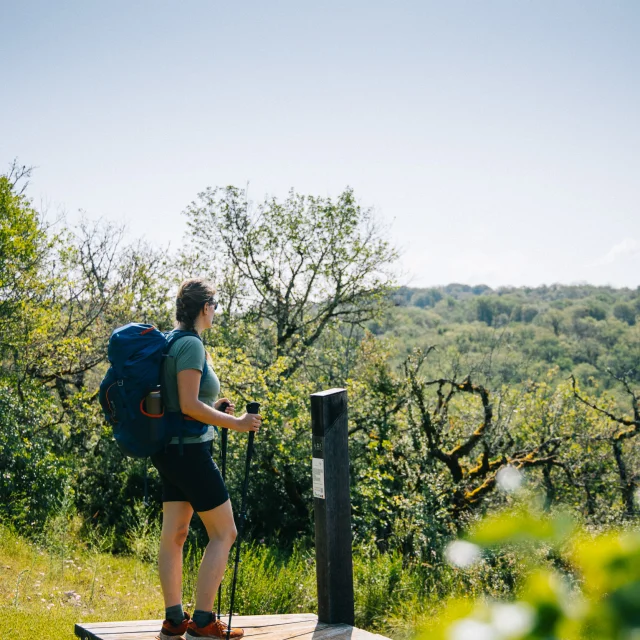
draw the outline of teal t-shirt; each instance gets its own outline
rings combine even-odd
[[[177,381],[177,374],[181,371],[188,369],[195,369],[202,372],[204,366],[208,366],[208,372],[199,389],[198,399],[205,404],[212,407],[217,399],[220,391],[220,383],[211,365],[206,362],[206,357],[204,346],[201,340],[195,336],[185,336],[176,341],[171,347],[164,364],[164,376],[163,399],[166,410],[179,412],[180,408]],[[183,438],[183,443],[187,444],[212,440],[215,434],[214,426],[209,426],[208,430],[201,436]],[[171,440],[169,444],[178,444],[180,440],[176,437]]]

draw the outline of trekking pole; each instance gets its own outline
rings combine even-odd
[[[222,431],[221,436],[221,472],[223,480],[226,480],[226,460],[228,436],[228,429],[224,427],[221,427]],[[217,617],[220,621],[221,617],[222,583],[221,581],[218,589],[217,604]],[[220,411],[225,412],[229,405],[227,402],[223,402],[218,409]]]
[[[227,629],[226,640],[229,640],[231,631],[231,623],[233,611],[234,600],[240,554],[241,541],[246,517],[246,503],[249,471],[252,454],[255,432],[250,430],[246,457],[245,472],[242,495],[241,511],[238,521],[238,532],[236,540],[236,554],[230,601],[230,607],[229,620]],[[250,414],[259,414],[260,403],[253,402],[246,405],[246,412]]]

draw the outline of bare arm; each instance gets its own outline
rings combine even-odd
[[[196,369],[185,369],[177,374],[178,391],[180,406],[182,413],[205,424],[211,424],[241,432],[250,431],[258,431],[261,423],[261,416],[254,414],[245,414],[239,417],[233,416],[210,407],[198,399],[201,375],[200,371]]]

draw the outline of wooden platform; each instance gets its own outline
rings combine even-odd
[[[286,615],[236,616],[232,617],[232,627],[244,628],[246,638],[255,638],[259,640],[321,640],[331,638],[335,640],[389,640],[383,636],[375,634],[344,624],[331,625],[318,622],[316,614],[290,614]],[[92,623],[79,623],[75,625],[75,634],[82,640],[155,640],[162,625],[162,620],[147,620],[143,621]]]

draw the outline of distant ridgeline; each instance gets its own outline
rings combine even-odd
[[[391,338],[397,342],[397,362],[416,347],[424,348],[431,345],[453,347],[463,355],[485,354],[489,351],[509,353],[509,362],[517,361],[515,354],[521,355],[519,366],[509,366],[499,357],[494,361],[505,382],[516,382],[543,374],[554,366],[564,378],[571,371],[583,385],[611,387],[613,382],[608,370],[640,382],[640,287],[633,289],[583,284],[530,287],[502,287],[495,290],[485,285],[469,285],[454,283],[444,286],[425,288],[399,287],[390,295],[394,308],[382,319],[367,326],[374,334]]]
[[[634,325],[636,316],[640,314],[640,284],[635,290],[626,288],[619,289],[607,286],[597,286],[585,284],[571,285],[554,284],[537,287],[500,287],[495,290],[486,285],[469,285],[453,283],[443,286],[424,288],[400,287],[392,293],[392,300],[396,306],[415,306],[423,308],[433,308],[442,300],[450,307],[456,302],[475,300],[476,307],[494,309],[501,313],[508,315],[511,321],[531,321],[544,307],[543,303],[547,303],[550,308],[563,309],[578,301],[588,302],[587,309],[593,309],[594,317],[599,320],[611,314],[630,325]],[[530,314],[530,320],[521,315],[523,308],[529,306],[537,313]],[[476,318],[486,322],[487,318]]]

